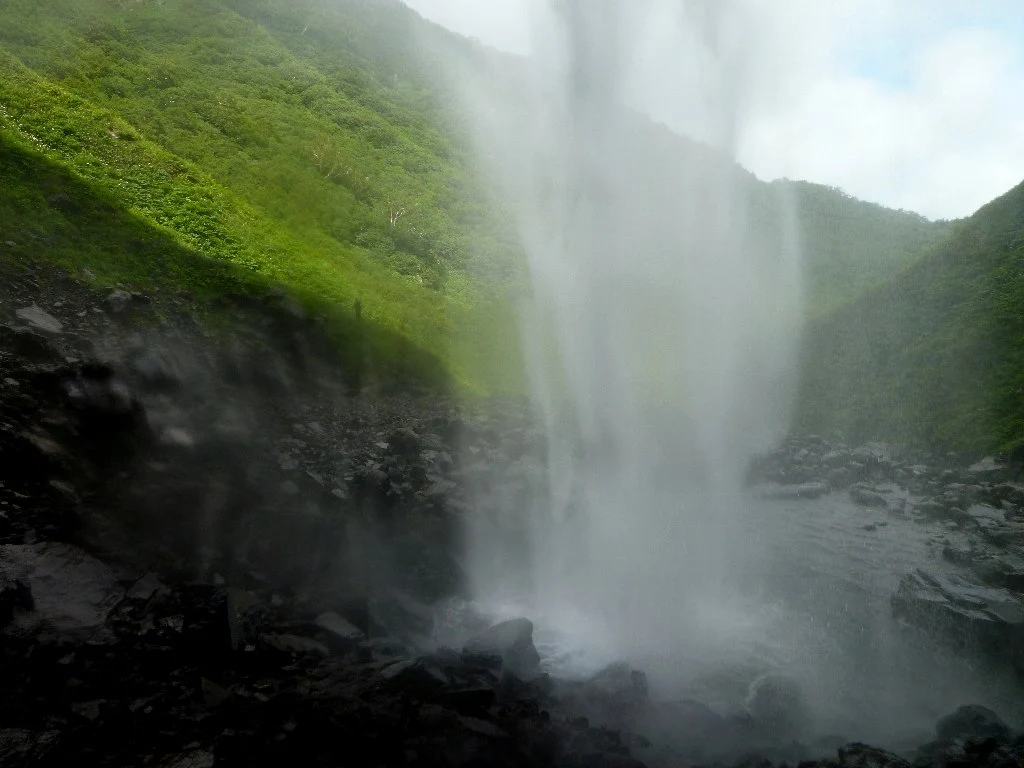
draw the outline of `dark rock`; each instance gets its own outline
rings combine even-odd
[[[435,666],[416,659],[409,659],[393,663],[381,670],[381,677],[394,687],[410,692],[413,691],[421,695],[432,695],[450,684],[449,678]]]
[[[862,506],[882,508],[888,507],[889,503],[886,498],[869,487],[861,485],[854,485],[849,488],[849,493],[851,501]]]
[[[107,306],[112,313],[117,314],[123,314],[131,305],[133,300],[131,293],[122,289],[118,289],[109,294],[106,299]]]
[[[1024,592],[1024,554],[1017,549],[1011,552],[995,554],[981,562],[973,563],[973,570],[986,584],[1007,589],[1019,593]]]
[[[21,607],[26,607],[26,586],[31,596],[31,610],[16,613],[6,630],[9,634],[24,637],[46,633],[58,641],[100,643],[112,642],[117,638],[105,627],[107,616],[122,598],[122,592],[111,569],[82,550],[68,544],[42,543],[29,545],[0,545],[0,563],[8,581],[20,582]]]
[[[757,727],[771,730],[775,734],[789,734],[797,732],[804,726],[807,718],[807,710],[803,694],[798,684],[790,678],[780,674],[771,673],[760,676],[750,684],[744,705],[745,709]]]
[[[365,633],[342,617],[335,613],[329,612],[319,615],[315,621],[316,625],[328,632],[332,637],[345,642],[355,642],[365,637]]]
[[[940,576],[918,569],[903,578],[892,597],[893,614],[907,621],[914,626],[937,633],[960,646],[1008,660],[1020,667],[1024,664],[1024,606],[1019,597],[1008,590],[977,585],[957,576]]]
[[[916,511],[924,515],[933,519],[947,519],[947,507],[933,500],[929,500],[922,502],[915,507]]]
[[[469,654],[486,656],[492,655],[501,657],[504,669],[521,678],[527,679],[535,675],[539,668],[540,656],[533,643],[533,623],[524,617],[499,623],[478,634],[467,642],[464,649]]]
[[[376,597],[369,602],[369,623],[372,634],[391,635],[416,643],[430,636],[433,630],[435,617],[432,610],[401,590],[395,589]]]
[[[464,714],[476,713],[488,710],[495,702],[496,694],[494,688],[484,687],[447,691],[438,695],[437,701],[444,706]]]
[[[421,443],[419,435],[413,430],[409,428],[402,428],[391,433],[387,439],[388,447],[392,453],[408,458],[416,456],[419,452]]]
[[[985,480],[989,481],[1002,479],[1006,473],[1006,467],[998,462],[995,457],[989,456],[978,461],[967,469],[967,474],[972,478],[979,480]]]
[[[292,655],[328,656],[331,652],[326,645],[314,639],[291,634],[277,633],[269,633],[260,636],[260,645],[263,650],[270,650]]]
[[[24,610],[29,611],[33,609],[34,605],[29,585],[12,574],[13,569],[0,560],[0,629],[6,627],[13,618],[16,610]]]
[[[936,736],[939,741],[946,742],[958,739],[966,739],[976,741],[983,741],[987,739],[995,739],[1001,743],[1007,743],[1010,738],[1010,729],[996,713],[986,707],[978,705],[966,705],[959,708],[954,712],[941,718],[936,725]]]
[[[890,752],[859,743],[853,743],[840,748],[837,761],[831,764],[843,768],[911,768],[911,764],[907,761]]]
[[[603,722],[618,723],[625,722],[648,703],[648,686],[646,675],[641,671],[632,669],[628,664],[620,662],[609,665],[581,683],[565,687],[558,695],[572,702],[574,709],[589,714]]]
[[[28,307],[19,309],[15,312],[17,317],[28,324],[33,329],[47,334],[56,335],[61,334],[63,330],[63,324],[58,320],[37,306],[32,305]]]
[[[27,328],[14,328],[4,325],[0,325],[0,344],[8,348],[17,356],[33,363],[54,362],[62,362],[62,357],[60,351],[54,343],[52,339],[43,334]]]
[[[83,366],[65,380],[64,387],[68,402],[83,417],[88,427],[96,427],[101,433],[148,430],[142,404],[125,383],[116,376],[111,368],[104,366]]]
[[[209,585],[195,585],[184,588],[181,594],[184,607],[181,634],[182,646],[188,651],[199,656],[216,657],[224,653],[238,650],[242,640],[242,631],[238,616],[228,591],[224,587]]]
[[[827,494],[832,490],[826,483],[811,482],[794,485],[771,486],[760,489],[759,493],[763,498],[784,499],[815,499]]]
[[[0,729],[0,765],[34,765],[42,761],[52,749],[61,735],[56,731],[32,731],[15,728]]]

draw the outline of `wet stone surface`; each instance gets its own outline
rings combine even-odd
[[[241,322],[216,340],[195,320],[188,297],[146,297],[125,287],[97,294],[68,276],[37,273],[4,281],[0,320],[0,764],[7,766],[537,766],[608,767],[796,763],[825,753],[793,741],[801,703],[785,681],[764,679],[744,711],[726,717],[695,701],[655,702],[645,673],[618,663],[584,679],[559,680],[542,673],[530,618],[477,626],[455,642],[438,642],[440,605],[465,593],[459,534],[472,520],[474,487],[501,487],[513,499],[533,493],[543,480],[541,432],[521,404],[493,402],[471,410],[436,396],[353,388],[346,372],[312,353],[317,329],[279,297],[236,307]],[[961,472],[894,459],[876,445],[851,450],[817,442],[787,447],[757,469],[778,493],[809,503],[833,493],[852,492],[878,514],[908,514],[957,527],[948,548],[975,570],[986,591],[917,574],[903,593],[910,615],[921,605],[978,622],[1010,622],[1023,491],[996,461]],[[1014,726],[977,707],[949,714],[918,753],[897,756],[862,745],[829,746],[830,757],[807,766],[1020,765],[1024,750]]]

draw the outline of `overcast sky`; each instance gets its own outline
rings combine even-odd
[[[756,32],[754,65],[737,142],[739,161],[762,178],[792,177],[838,186],[855,196],[938,218],[963,217],[1024,179],[1024,0],[738,0],[756,18],[747,25]],[[667,15],[643,42],[645,66],[635,89],[637,99],[651,115],[683,133],[704,139],[687,84],[687,67],[672,53],[680,48]],[[444,26],[498,48],[518,53],[530,52],[531,5],[543,0],[405,0],[413,9]]]

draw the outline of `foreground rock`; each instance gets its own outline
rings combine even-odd
[[[954,575],[942,576],[919,569],[903,578],[892,598],[893,613],[916,626],[945,637],[966,650],[994,658],[1005,659],[1020,672],[1024,672],[1024,605],[1019,596],[1008,590],[978,585]]]
[[[808,760],[823,754],[793,741],[800,733],[802,701],[784,680],[764,679],[754,688],[746,711],[724,716],[696,702],[654,702],[642,671],[615,664],[584,680],[553,680],[542,673],[529,619],[506,621],[441,647],[435,643],[435,601],[459,592],[465,581],[457,555],[458,533],[468,525],[500,525],[503,514],[518,513],[543,480],[542,441],[521,405],[488,404],[487,411],[469,413],[439,398],[372,392],[356,397],[361,377],[313,354],[318,334],[307,315],[285,301],[272,313],[258,301],[227,306],[239,321],[226,339],[213,342],[185,309],[158,317],[153,305],[163,300],[122,289],[97,297],[61,276],[51,281],[26,278],[0,331],[0,764],[14,766],[275,766],[286,765],[655,767],[733,762],[754,748],[745,765]],[[777,482],[796,498],[813,498],[861,482],[873,491],[901,468],[884,449],[837,450],[821,441],[805,448]],[[988,715],[976,712],[942,726],[933,760],[944,765],[961,753],[979,765],[1016,756],[1014,735],[982,725]],[[925,478],[943,510],[950,501],[997,505],[1012,517],[1024,494],[1011,486],[994,491],[990,466],[970,477]],[[901,758],[854,744],[820,765],[902,765]],[[480,487],[495,488],[493,520],[470,503]],[[965,727],[990,735],[977,749]],[[60,295],[38,295],[53,284]]]

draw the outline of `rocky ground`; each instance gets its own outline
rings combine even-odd
[[[435,766],[666,766],[734,762],[755,743],[767,747],[743,764],[796,763],[810,756],[788,733],[799,696],[782,681],[762,680],[745,712],[725,718],[694,702],[653,703],[643,673],[617,664],[586,680],[557,680],[545,675],[526,618],[491,626],[469,614],[452,631],[440,606],[457,607],[465,585],[459,542],[475,514],[473,488],[500,487],[506,504],[535,487],[543,446],[540,433],[517,404],[456,405],[433,395],[362,390],[326,348],[315,324],[283,295],[224,304],[215,334],[187,296],[149,297],[121,290],[96,293],[71,276],[42,270],[5,276],[0,295],[0,690],[0,764],[145,766],[300,765]],[[809,496],[843,489],[880,509],[942,520],[951,556],[979,580],[970,590],[923,573],[911,574],[893,604],[913,621],[955,618],[968,629],[995,627],[999,642],[1022,625],[1006,608],[1019,585],[1012,555],[1024,494],[992,465],[961,476],[809,441],[787,446],[757,467],[773,492]],[[968,706],[937,724],[936,739],[915,756],[920,765],[1021,765],[1024,743],[993,712]],[[818,766],[904,766],[904,758],[851,744]]]
[[[932,543],[937,557],[944,561],[942,569],[921,568],[905,576],[892,596],[893,613],[910,624],[942,636],[971,653],[978,653],[1003,661],[1024,680],[1024,470],[990,456],[969,464],[954,456],[939,456],[899,451],[896,447],[876,442],[853,448],[812,436],[792,439],[756,463],[750,477],[761,494],[778,497],[813,499],[832,493],[846,493],[851,501],[873,512],[878,521],[866,526],[884,525],[889,516],[899,516],[933,528]]]

